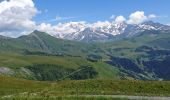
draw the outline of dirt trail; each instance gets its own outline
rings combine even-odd
[[[94,97],[105,97],[118,98],[125,98],[133,100],[170,100],[170,97],[166,97],[152,96],[138,96],[124,95],[83,95],[81,96]]]

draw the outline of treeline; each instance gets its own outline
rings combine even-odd
[[[46,56],[64,56],[65,54],[60,52],[56,53],[50,53],[38,51],[34,51],[24,50],[23,53],[25,55],[33,55]]]

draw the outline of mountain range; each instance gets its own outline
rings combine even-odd
[[[151,80],[170,80],[170,67],[169,69],[170,61],[170,28],[169,26],[151,22],[146,22],[139,25],[130,25],[123,23],[119,24],[119,28],[115,26],[107,28],[111,33],[107,33],[103,31],[105,27],[99,28],[101,29],[86,28],[75,34],[77,35],[72,35],[69,33],[72,37],[71,37],[64,35],[64,37],[55,37],[48,33],[37,31],[37,30],[28,35],[24,35],[17,38],[11,38],[0,36],[0,74],[2,75],[13,76],[27,79],[40,80],[62,80],[69,79],[73,80],[88,79],[128,79]],[[115,30],[118,30],[118,33],[114,34]]]
[[[98,41],[102,42],[103,41],[107,41],[119,39],[129,37],[131,37],[147,30],[170,30],[170,26],[161,24],[159,23],[155,23],[151,21],[149,21],[139,24],[128,24],[125,22],[115,23],[117,22],[112,23],[108,23],[105,25],[98,26],[96,25],[87,25],[83,23],[74,23],[74,22],[66,24],[65,26],[69,27],[71,29],[75,31],[70,31],[65,33],[61,32],[57,32],[52,34],[54,37],[63,39],[72,40],[88,42],[94,42]]]

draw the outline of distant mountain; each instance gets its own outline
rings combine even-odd
[[[127,36],[128,37],[132,37],[132,36],[140,34],[142,32],[149,30],[158,30],[156,31],[170,30],[170,27],[169,26],[158,23],[155,23],[151,21],[147,21],[149,22],[145,22],[141,24],[137,25],[128,25],[125,30],[123,34]]]
[[[114,23],[108,24],[104,26],[95,26],[97,27],[80,24],[74,23],[67,25],[73,29],[74,29],[74,32],[63,33],[57,32],[55,33],[57,34],[53,34],[54,37],[63,39],[72,40],[82,41],[86,42],[107,41],[120,39],[128,37],[132,37],[137,35],[147,30],[170,30],[170,26],[164,25],[159,23],[155,23],[151,21],[150,21],[139,24],[128,24],[124,22],[120,23]]]
[[[84,50],[86,51],[87,48],[90,47],[88,44],[81,42],[67,40],[63,40],[63,39],[56,38],[44,32],[41,32],[36,30],[34,31],[28,35],[24,35],[17,38],[1,39],[0,40],[0,49],[1,47],[0,51],[9,51],[20,52],[24,52],[26,50],[32,51],[36,51],[45,52],[51,54],[57,54],[59,53],[66,54],[81,55],[83,49]]]
[[[90,43],[74,41],[67,40],[56,38],[46,33],[38,31],[35,31],[28,35],[26,35],[16,38],[0,39],[0,67],[1,71],[0,74],[4,73],[6,74],[13,73],[17,70],[16,72],[16,76],[22,73],[17,73],[21,71],[23,73],[31,71],[28,76],[37,76],[33,78],[40,80],[43,78],[38,75],[40,74],[44,77],[44,81],[50,79],[52,80],[64,78],[70,78],[77,79],[81,76],[82,78],[88,72],[95,74],[91,78],[110,78],[115,77],[121,79],[129,79],[152,80],[170,80],[170,67],[169,69],[170,61],[170,30],[165,26],[158,24],[154,24],[157,29],[149,29],[152,27],[146,25],[151,25],[153,26],[151,22],[140,26],[148,30],[137,30],[138,27],[134,25],[133,27],[136,27],[136,31],[140,31],[135,34],[123,35],[126,33],[121,33],[122,36],[121,39],[115,41],[99,42]],[[92,41],[91,36],[98,40],[100,35],[99,35],[90,28],[86,28],[79,36],[87,35],[85,36],[83,41]],[[110,37],[111,34],[105,33],[99,33]],[[88,68],[80,73],[76,72],[83,69]],[[90,34],[91,30],[96,34],[93,35]],[[11,68],[7,69],[5,70],[6,66]],[[73,72],[77,73],[72,76]],[[115,39],[115,36],[110,39]],[[84,33],[89,33],[89,34],[82,34]],[[59,73],[61,74],[56,74],[56,72]],[[127,37],[123,39],[122,37]],[[92,66],[92,68],[87,66]],[[10,73],[5,73],[7,71]]]
[[[88,24],[81,22],[72,22],[59,25],[57,28],[58,31],[51,33],[46,33],[58,39],[70,40],[86,42],[102,42],[113,41],[122,39],[136,36],[141,34],[142,32],[147,31],[155,30],[156,31],[165,31],[170,30],[170,26],[158,23],[156,23],[152,21],[148,21],[140,24],[128,24],[125,22],[118,23],[114,22],[112,23],[108,22],[107,24],[101,25]],[[4,36],[0,36],[0,39],[9,39],[9,38]],[[31,33],[29,37],[35,37],[36,35]],[[39,33],[38,31],[36,32],[36,31],[32,33]],[[26,36],[21,36],[21,38],[24,37]],[[39,38],[37,37],[36,37],[37,39]]]
[[[0,39],[10,39],[10,37],[8,37],[0,35]]]

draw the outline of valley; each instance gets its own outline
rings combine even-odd
[[[141,97],[148,99],[153,99],[147,96],[168,98],[170,91],[170,85],[169,81],[170,77],[170,50],[169,46],[170,32],[169,30],[147,30],[132,37],[127,37],[105,42],[88,42],[64,40],[52,36],[47,33],[35,30],[30,34],[16,38],[0,37],[0,44],[0,95],[2,100],[8,100],[12,99],[17,100],[23,99],[32,100],[36,99],[39,100],[43,99],[48,100],[59,99],[63,98],[64,100],[71,99],[97,100],[102,98],[105,100],[131,100],[133,97],[137,99]],[[118,98],[119,95],[122,98]]]
[[[93,78],[98,79],[106,78],[111,79],[128,79],[151,80],[169,80],[169,59],[170,55],[169,44],[168,39],[170,38],[169,31],[145,31],[139,35],[134,37],[130,38],[121,39],[116,41],[102,42],[96,42],[88,43],[66,40],[58,39],[47,34],[43,32],[35,31],[29,35],[22,36],[18,38],[7,38],[1,39],[0,48],[0,64],[1,68],[0,73],[5,75],[12,76],[21,77],[26,79],[41,80],[59,80],[63,78],[70,78],[70,75],[74,75],[71,77],[78,77],[87,76],[85,79]],[[87,75],[83,75],[88,71]],[[45,79],[41,78],[44,77]],[[57,73],[54,72],[57,71]]]
[[[168,9],[170,9],[170,0],[0,0],[0,100],[170,100],[170,14]]]

